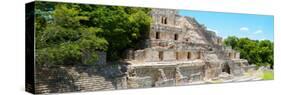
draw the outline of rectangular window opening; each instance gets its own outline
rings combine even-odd
[[[187,52],[187,59],[191,59],[191,52]]]
[[[178,34],[175,34],[174,36],[174,40],[178,40]]]
[[[156,39],[160,39],[160,32],[156,32]]]
[[[176,60],[179,60],[179,52],[176,52]]]
[[[163,59],[163,51],[159,51],[159,55],[158,55],[161,62]]]

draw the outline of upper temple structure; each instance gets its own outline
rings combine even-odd
[[[151,27],[146,39],[143,43],[143,48],[136,50],[129,50],[126,54],[126,62],[128,63],[127,80],[129,88],[139,87],[156,86],[184,85],[202,81],[205,81],[220,78],[222,74],[228,77],[241,76],[245,70],[249,67],[248,61],[244,59],[240,59],[240,53],[232,49],[223,45],[223,41],[222,37],[217,36],[215,32],[209,30],[203,25],[198,23],[194,18],[185,16],[180,16],[176,10],[166,9],[153,9],[151,13],[152,20]]]

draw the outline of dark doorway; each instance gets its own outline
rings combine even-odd
[[[156,32],[156,39],[160,39],[160,32]]]
[[[187,52],[187,59],[191,59],[191,52]]]
[[[178,34],[175,34],[174,36],[174,40],[178,40]]]
[[[163,24],[167,24],[167,17],[161,17],[161,23]]]
[[[167,24],[167,17],[163,17],[163,24]]]
[[[159,55],[158,55],[161,62],[163,59],[163,51],[159,51]]]
[[[228,64],[226,62],[223,67],[222,72],[226,72],[226,73],[230,74],[230,68]]]
[[[176,52],[176,60],[179,60],[179,52]]]
[[[199,50],[197,59],[201,59],[201,52]]]

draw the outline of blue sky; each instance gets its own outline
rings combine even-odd
[[[178,15],[186,16],[190,16],[195,18],[200,24],[204,24],[207,28],[209,30],[211,30],[217,33],[217,35],[221,36],[221,37],[225,38],[232,35],[239,37],[247,37],[251,39],[258,40],[265,40],[265,39],[273,41],[274,33],[274,24],[273,26],[274,21],[274,17],[269,15],[260,15],[246,14],[228,13],[214,12],[196,11],[184,10],[180,10]]]

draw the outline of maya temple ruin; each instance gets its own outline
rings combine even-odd
[[[140,88],[171,86],[197,84],[203,84],[213,82],[217,83],[217,80],[224,80],[221,82],[247,81],[248,80],[262,80],[256,77],[243,77],[244,73],[250,70],[256,70],[257,67],[253,65],[249,65],[247,60],[243,59],[240,59],[240,53],[228,47],[224,46],[222,37],[217,36],[215,32],[209,30],[203,25],[198,23],[195,18],[184,16],[180,16],[177,12],[177,10],[169,9],[152,9],[151,13],[152,21],[150,30],[146,36],[146,39],[141,42],[139,49],[129,49],[124,52],[124,59],[115,66],[107,64],[111,62],[106,62],[106,53],[102,52],[99,53],[99,59],[97,63],[102,66],[68,66],[44,67],[36,66],[35,93],[54,93],[80,91],[94,91],[119,89]]]
[[[243,72],[251,67],[246,59],[240,59],[240,53],[232,49],[223,45],[222,41],[222,37],[217,36],[215,32],[207,30],[205,26],[198,23],[194,18],[185,16],[181,16],[177,14],[177,10],[163,9],[152,9],[151,15],[153,20],[150,31],[148,35],[148,39],[144,40],[143,48],[138,50],[128,50],[126,62],[129,64],[127,74],[127,82],[135,83],[133,86],[131,83],[130,87],[163,86],[181,85],[185,85],[203,81],[215,79],[219,77],[224,76],[224,78],[229,78],[235,76],[239,76],[243,75]]]

